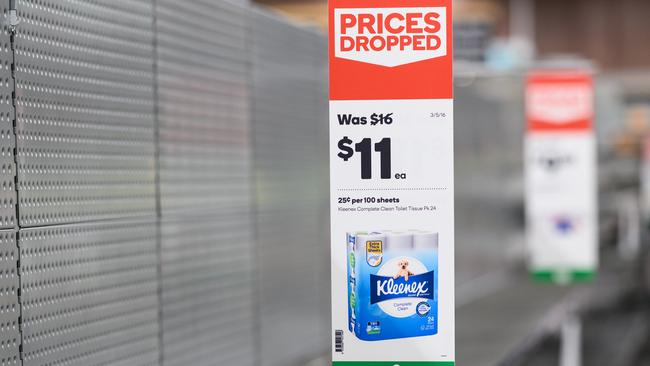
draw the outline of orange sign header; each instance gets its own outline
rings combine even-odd
[[[330,100],[394,100],[417,99],[451,99],[453,95],[453,78],[452,15],[451,0],[330,0],[329,7]]]
[[[528,130],[532,132],[578,131],[591,131],[594,115],[594,88],[591,74],[580,71],[560,71],[539,71],[533,72],[528,76],[526,95],[526,112],[528,123]]]

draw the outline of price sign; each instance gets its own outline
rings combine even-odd
[[[455,361],[454,336],[454,200],[453,134],[452,17],[451,0],[330,0],[330,167],[331,186],[332,341],[334,366],[365,365],[391,366],[402,364],[435,365],[453,365]]]
[[[527,238],[531,271],[535,277],[542,280],[566,283],[591,279],[595,273],[598,262],[596,146],[593,129],[594,103],[592,79],[588,72],[577,70],[543,70],[529,74],[526,96],[526,110],[528,125],[525,141]]]

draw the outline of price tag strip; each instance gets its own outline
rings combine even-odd
[[[454,212],[452,26],[451,0],[330,0],[330,138],[332,317],[333,364],[337,366],[355,365],[396,366],[454,365]]]
[[[532,72],[528,79],[526,101],[528,128],[525,142],[527,238],[529,251],[530,270],[537,279],[562,283],[589,280],[594,277],[598,262],[596,146],[593,128],[594,106],[594,94],[591,76],[587,72],[566,70],[552,71],[552,70]]]

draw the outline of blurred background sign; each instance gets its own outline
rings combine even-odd
[[[526,92],[526,114],[528,122],[525,145],[526,183],[526,215],[530,270],[537,279],[565,282],[590,279],[594,276],[597,265],[598,238],[597,231],[597,194],[595,137],[593,133],[594,99],[593,83],[589,72],[577,70],[542,70],[532,72],[528,78]]]

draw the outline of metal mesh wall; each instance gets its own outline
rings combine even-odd
[[[327,134],[326,41],[320,34],[288,25],[282,20],[249,10],[248,1],[172,0],[16,0],[19,23],[12,47],[6,22],[8,1],[0,0],[5,20],[0,36],[0,228],[19,228],[0,232],[0,365],[49,366],[94,365],[99,366],[198,365],[292,365],[325,349],[328,337],[327,194],[326,138]],[[262,248],[253,246],[256,229]],[[260,202],[258,215],[252,208],[256,198]],[[252,96],[253,71],[256,91]]]
[[[155,214],[155,184],[152,1],[142,0],[82,1],[36,0],[17,0],[17,8],[20,21],[15,38],[16,93],[19,218],[21,227],[27,227],[88,221],[102,219]]]
[[[250,74],[247,44],[248,10],[242,6],[222,1],[188,1],[158,0],[156,12],[159,126],[161,225],[163,358],[164,366],[181,365],[210,365],[233,364],[244,366],[256,364],[253,262],[252,192],[251,183]]]
[[[15,137],[13,129],[13,123],[15,115],[13,103],[14,82],[12,73],[13,53],[11,46],[10,28],[8,22],[9,0],[1,0],[0,5],[0,11],[2,15],[0,27],[0,186],[0,228],[5,229],[12,228],[12,230],[0,230],[0,366],[15,366],[22,365],[20,354],[21,337],[19,321],[20,317],[19,290],[20,286],[18,268],[19,253],[17,248],[15,228],[17,224],[16,213],[15,166]]]
[[[0,182],[1,186],[0,195],[0,228],[12,228],[16,226],[16,191],[14,186],[15,172],[15,159],[14,154],[15,142],[15,138],[13,130],[14,110],[12,96],[14,89],[14,83],[12,75],[11,66],[13,62],[13,53],[11,49],[11,40],[8,25],[6,21],[8,13],[8,0],[0,1],[0,10],[4,16],[0,31]]]
[[[21,255],[22,321],[24,365],[54,366],[59,365],[115,365],[134,366],[157,365],[159,360],[158,294],[156,240],[156,221],[141,222],[131,221],[68,225],[20,230],[19,243]]]
[[[0,346],[0,366],[21,365],[19,351],[19,347],[21,343],[19,328],[20,307],[18,303],[18,294],[19,282],[17,270],[17,266],[18,252],[16,244],[16,235],[15,231],[0,231]]]
[[[256,349],[253,337],[255,322],[253,311],[255,298],[252,278],[251,247],[252,235],[246,216],[235,215],[231,216],[224,215],[215,220],[180,221],[175,222],[163,221],[162,228],[162,296],[164,355],[164,365],[222,365],[229,364],[241,366],[254,366]]]
[[[250,202],[250,160],[251,154],[249,112],[249,72],[246,42],[247,12],[246,8],[221,1],[192,1],[158,0],[156,13],[157,31],[160,155],[160,174],[161,206],[163,215],[197,215],[203,212],[220,212],[248,209]]]
[[[143,365],[157,365],[160,359],[157,250],[154,91],[154,51],[153,2],[149,0],[76,1],[40,0],[16,0],[19,22],[14,37],[17,179],[19,226],[20,274],[23,350],[23,365]]]
[[[253,73],[254,77],[253,116],[257,202],[257,235],[259,256],[260,280],[261,357],[263,365],[292,365],[315,354],[324,353],[328,343],[329,326],[328,221],[326,208],[328,203],[327,129],[327,82],[326,77],[327,43],[322,35],[290,25],[285,21],[258,11],[253,18]],[[300,347],[295,346],[296,339],[300,339]]]

